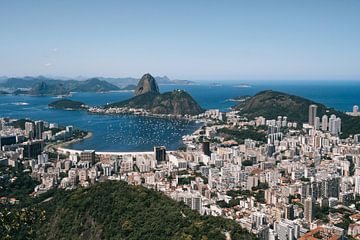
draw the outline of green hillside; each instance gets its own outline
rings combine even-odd
[[[149,92],[139,95],[127,100],[111,104],[106,107],[120,107],[141,108],[146,109],[153,113],[160,114],[178,114],[183,115],[187,114],[192,115],[196,115],[201,113],[204,111],[199,105],[187,92],[180,90],[174,90],[174,91],[161,94],[153,92]]]
[[[224,232],[230,232],[232,239],[256,239],[233,221],[219,217],[205,216],[200,215],[183,204],[172,200],[160,193],[138,186],[131,186],[124,182],[112,182],[108,181],[96,184],[88,188],[82,188],[71,191],[58,191],[51,200],[38,205],[40,211],[45,210],[46,222],[36,227],[37,239],[143,239],[158,239],[203,239],[225,239]]]
[[[267,90],[258,93],[245,101],[238,104],[235,108],[240,111],[242,115],[252,119],[258,116],[262,116],[268,119],[275,119],[279,116],[287,116],[289,120],[304,123],[308,121],[308,113],[309,105],[314,104],[318,105],[317,115],[321,118],[324,114],[329,115],[334,114],[342,119],[342,137],[347,137],[352,134],[360,133],[360,118],[346,115],[345,113],[307,99],[297,96],[271,90]]]

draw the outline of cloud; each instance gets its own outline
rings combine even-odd
[[[45,63],[44,65],[45,67],[49,67],[52,66],[52,63]]]

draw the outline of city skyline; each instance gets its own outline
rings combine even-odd
[[[170,3],[163,1],[148,2],[112,1],[103,2],[87,1],[71,1],[51,2],[45,1],[11,2],[0,3],[0,19],[3,24],[0,42],[0,51],[3,57],[0,61],[0,76],[61,76],[73,78],[79,76],[136,77],[148,72],[158,75],[167,75],[174,79],[205,80],[360,80],[360,72],[357,65],[360,59],[360,49],[357,44],[360,39],[360,31],[358,30],[360,3],[356,1],[302,1],[297,3],[285,1],[268,2],[264,1],[229,1],[225,3],[203,1],[193,2]]]

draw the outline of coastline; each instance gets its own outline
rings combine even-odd
[[[50,145],[45,146],[44,151],[46,150],[47,151],[51,150],[57,152],[59,148],[65,148],[72,144],[91,138],[93,135],[93,133],[89,131],[88,131],[86,135],[84,137],[73,139],[69,141],[62,142],[53,144],[48,144]]]
[[[54,145],[54,147],[55,151],[59,153],[66,154],[72,153],[75,154],[80,154],[83,150],[68,148],[68,146],[74,143],[91,138],[93,134],[89,131],[88,133],[85,137],[80,139],[76,139],[56,145],[56,149]],[[100,151],[96,151],[96,148],[95,150],[97,155],[107,155],[105,156],[112,155],[116,155],[120,156],[125,155],[133,155],[133,156],[141,154],[153,154],[153,152],[151,151]],[[204,125],[204,123],[202,123],[195,131],[190,134],[191,135],[200,130],[201,130]],[[170,153],[177,151],[175,150],[166,150]],[[183,137],[187,136],[186,135],[182,135],[182,141],[184,145]]]

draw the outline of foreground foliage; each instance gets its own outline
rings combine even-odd
[[[172,200],[160,193],[138,186],[131,186],[124,182],[109,182],[99,183],[89,188],[75,190],[70,192],[58,191],[51,200],[41,204],[41,208],[47,212],[45,224],[38,228],[38,239],[45,239],[225,239],[225,233],[230,232],[232,239],[255,239],[248,233],[233,221],[219,217],[205,216],[200,215],[183,204]]]

